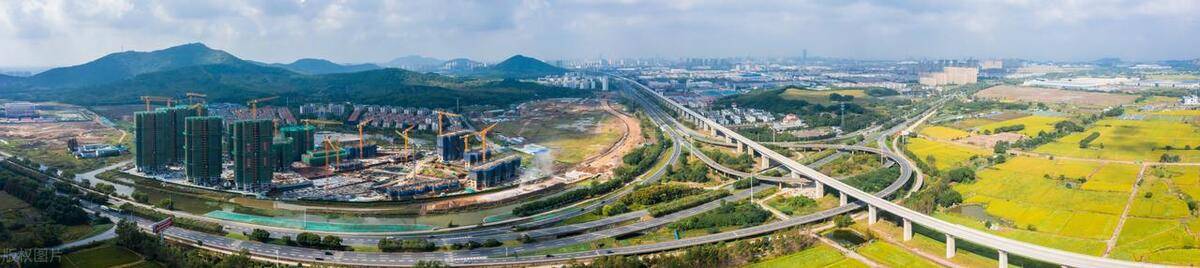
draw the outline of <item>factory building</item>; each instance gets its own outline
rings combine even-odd
[[[185,118],[184,137],[184,159],[185,175],[190,182],[201,185],[212,185],[219,184],[222,170],[222,152],[223,118],[215,116],[194,116]]]
[[[509,156],[490,162],[484,164],[470,169],[470,178],[475,185],[477,190],[503,185],[516,179],[520,176],[519,168],[521,165],[521,158],[514,155]]]
[[[234,162],[234,187],[241,190],[255,192],[269,190],[273,175],[270,150],[272,142],[273,130],[273,124],[271,120],[262,119],[237,121],[232,124],[232,154]]]
[[[173,150],[167,146],[172,134],[168,128],[167,112],[160,110],[156,111],[143,111],[135,113],[134,148],[135,146],[135,165],[138,171],[149,173],[157,173],[165,170],[167,165],[173,154]]]
[[[284,171],[290,168],[291,164],[299,159],[299,155],[295,153],[296,148],[294,140],[292,138],[279,136],[273,139],[271,146],[271,152],[273,163],[273,167],[275,171]]]
[[[448,162],[463,159],[464,149],[465,144],[462,137],[467,135],[471,135],[470,131],[462,130],[445,134],[437,136],[437,146],[438,154],[443,162]]]
[[[299,160],[303,154],[312,151],[315,145],[315,135],[316,129],[314,126],[304,125],[302,126],[287,126],[280,129],[281,134],[285,137],[292,139],[294,148],[293,151],[295,155],[293,158]]]

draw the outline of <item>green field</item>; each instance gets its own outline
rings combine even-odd
[[[132,264],[141,261],[142,257],[134,252],[119,246],[109,245],[105,245],[95,248],[87,249],[65,255],[61,261],[63,267],[77,267],[81,268],[104,267],[114,267]]]
[[[835,93],[842,95],[853,96],[856,101],[862,100],[868,97],[864,90],[854,89],[830,90],[808,90],[793,88],[789,88],[779,95],[782,98],[790,100],[803,100],[812,103],[823,104],[829,104],[834,103],[830,100],[829,96]]]
[[[930,126],[924,128],[920,130],[920,134],[937,139],[941,139],[952,140],[967,137],[971,135],[970,133],[965,131],[953,128],[940,126]]]
[[[857,260],[847,258],[836,249],[826,244],[819,244],[810,248],[788,255],[768,260],[750,265],[751,268],[809,268],[832,267],[868,267]]]
[[[6,192],[0,191],[0,211],[5,211],[12,210],[21,209],[29,207],[29,205],[23,201],[11,195]]]
[[[857,248],[856,251],[862,255],[885,266],[892,267],[906,267],[910,268],[923,267],[941,267],[935,263],[917,256],[895,245],[881,241],[873,241]]]
[[[987,131],[992,132],[997,128],[1016,125],[1022,125],[1026,126],[1023,130],[1016,132],[1029,137],[1036,137],[1040,131],[1048,133],[1054,131],[1054,124],[1064,120],[1066,118],[1045,116],[1032,115],[983,125],[978,127],[978,131]]]
[[[1127,120],[1105,119],[1097,122],[1090,128],[1082,132],[1071,134],[1056,141],[1037,148],[1035,152],[1064,156],[1120,160],[1158,161],[1164,153],[1181,156],[1183,162],[1200,162],[1200,150],[1182,150],[1182,148],[1200,146],[1200,129],[1193,125],[1187,123],[1151,120]],[[1079,142],[1093,132],[1101,133],[1099,137],[1090,143],[1089,148],[1080,148]],[[1165,150],[1166,145],[1177,149],[1171,150]]]
[[[990,154],[991,151],[942,142],[932,141],[920,138],[910,138],[906,146],[911,152],[917,156],[920,160],[925,161],[932,155],[934,159],[932,165],[941,170],[948,169],[962,164],[969,160],[972,156],[985,156]]]

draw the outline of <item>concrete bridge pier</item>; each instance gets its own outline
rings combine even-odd
[[[902,219],[903,231],[903,241],[907,241],[911,240],[913,235],[912,228],[912,224],[910,220],[905,218],[906,219]]]
[[[848,204],[848,195],[843,192],[839,192],[839,202],[840,206],[844,206]]]
[[[745,145],[742,143],[738,141],[734,141],[737,147],[737,151],[739,154],[743,152],[744,150]]]
[[[824,185],[818,181],[814,180],[813,181],[813,182],[815,186],[816,193],[816,197],[819,198],[823,197],[825,194],[824,189]]]
[[[759,166],[760,166],[760,170],[765,170],[769,168],[770,168],[770,160],[765,154],[759,153],[760,157]]]
[[[878,218],[877,217],[877,207],[872,205],[868,205],[868,225],[872,225],[876,223]]]
[[[945,256],[947,259],[952,258],[955,256],[956,250],[955,243],[956,239],[952,236],[948,235],[945,235],[946,239],[946,251]]]
[[[1002,251],[998,251],[998,267],[1003,268],[1007,268],[1008,266],[1008,256],[1007,252],[1000,250]]]

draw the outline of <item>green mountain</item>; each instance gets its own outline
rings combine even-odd
[[[335,63],[322,59],[304,58],[306,59],[300,59],[288,64],[269,64],[269,66],[278,67],[302,74],[318,74],[345,73],[356,72],[383,68],[374,64],[362,64],[344,65]]]
[[[514,55],[506,60],[476,72],[474,75],[484,77],[515,78],[521,79],[526,78],[534,78],[552,75],[561,75],[568,71],[565,69],[548,64],[537,59],[520,55]]]
[[[0,86],[3,86],[23,81],[25,78],[13,76],[8,75],[0,74]]]
[[[242,63],[242,60],[224,51],[211,49],[200,43],[192,43],[160,50],[147,52],[130,51],[110,54],[87,63],[79,65],[51,69],[28,78],[22,83],[34,87],[73,87],[97,85],[126,79],[142,74],[179,68],[188,66],[213,64]]]
[[[421,73],[391,68],[349,73],[306,75],[279,68],[248,63],[191,66],[167,71],[143,74],[120,82],[96,86],[27,91],[16,94],[23,98],[60,101],[83,105],[104,105],[137,103],[139,96],[148,95],[181,97],[187,92],[206,93],[210,102],[224,102],[243,103],[248,100],[268,96],[281,96],[274,104],[313,102],[339,102],[346,101],[365,104],[380,104],[425,107],[454,107],[457,99],[464,105],[481,105],[502,106],[540,98],[579,97],[589,95],[588,91],[551,87],[510,80],[481,80],[452,78],[430,73]]]

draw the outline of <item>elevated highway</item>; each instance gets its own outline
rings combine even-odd
[[[632,84],[687,120],[715,136],[724,137],[734,143],[740,148],[745,147],[758,157],[761,166],[768,166],[774,161],[785,167],[797,176],[806,177],[835,190],[844,196],[866,204],[871,219],[876,219],[879,212],[887,213],[901,219],[904,231],[904,239],[909,240],[912,236],[912,225],[916,224],[944,234],[946,238],[946,257],[953,257],[955,250],[955,241],[961,240],[996,249],[999,253],[999,260],[1001,268],[1007,266],[1007,255],[1013,254],[1036,260],[1072,267],[1157,267],[1158,265],[1105,258],[1064,251],[1002,237],[967,227],[947,222],[910,209],[853,187],[801,164],[729,129],[630,79],[622,77],[616,77]]]

